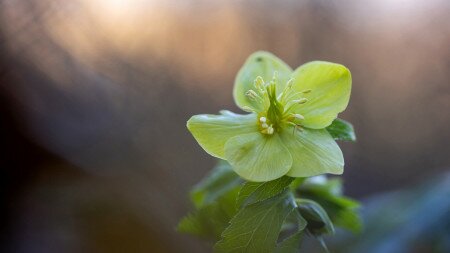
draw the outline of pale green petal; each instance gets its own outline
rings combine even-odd
[[[281,93],[290,77],[292,70],[289,66],[280,59],[270,53],[262,51],[251,54],[238,73],[236,77],[233,92],[235,103],[242,109],[246,110],[245,107],[256,108],[260,106],[245,96],[246,91],[254,88],[254,81],[257,76],[261,76],[265,82],[269,82],[272,78],[275,70],[278,74],[277,93]]]
[[[294,79],[293,90],[298,92],[311,89],[311,92],[303,95],[309,100],[305,104],[299,105],[295,107],[295,112],[303,115],[305,119],[302,121],[302,125],[309,128],[318,129],[327,127],[336,118],[338,113],[344,111],[347,106],[350,97],[352,80],[350,71],[342,65],[328,62],[319,61],[315,61],[303,65],[296,69],[292,76]]]
[[[317,130],[313,129],[294,130],[291,127],[280,133],[283,143],[290,152],[293,161],[291,169],[287,174],[288,176],[297,177],[308,177],[326,173],[335,174],[343,174],[344,160],[341,150],[335,141],[328,132],[324,129]]]
[[[226,142],[231,138],[235,136],[258,131],[256,114],[241,115],[233,113],[229,111],[221,111],[221,115],[208,115],[210,114],[196,115],[191,117],[187,123],[187,127],[202,148],[208,153],[213,156],[224,159],[224,147]]]
[[[283,144],[278,134],[268,136],[257,132],[258,133],[253,133],[241,135],[231,138],[225,145],[225,155],[226,159],[232,166],[235,172],[245,179],[258,182],[274,180],[286,174],[292,166],[292,159],[288,150]]]

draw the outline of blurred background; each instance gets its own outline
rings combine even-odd
[[[357,143],[340,143],[346,158],[344,178],[348,196],[363,200],[402,188],[413,188],[430,178],[444,178],[437,189],[450,189],[450,177],[444,174],[450,167],[450,2],[446,0],[376,0],[224,1],[192,0],[185,1],[139,0],[0,0],[0,154],[2,211],[0,252],[210,252],[210,246],[194,238],[174,232],[177,222],[190,208],[187,193],[217,162],[201,149],[186,129],[185,123],[192,114],[217,113],[221,108],[239,112],[232,99],[232,89],[234,77],[248,55],[257,50],[271,51],[294,68],[310,60],[325,60],[343,64],[351,70],[353,77],[352,97],[348,108],[340,117],[354,123],[358,139]],[[368,251],[374,245],[363,245],[360,252],[401,252],[393,250]],[[450,228],[449,213],[438,221]],[[404,205],[413,203],[416,199],[410,198]],[[400,225],[411,225],[405,220]]]

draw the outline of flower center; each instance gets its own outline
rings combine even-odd
[[[254,89],[248,90],[245,95],[252,101],[252,108],[246,108],[258,114],[258,121],[257,123],[261,134],[271,135],[282,130],[287,126],[293,126],[297,129],[301,130],[301,123],[304,119],[304,116],[295,112],[298,107],[308,102],[308,99],[304,96],[312,90],[307,90],[299,92],[292,90],[293,79],[290,79],[287,83],[285,88],[278,96],[276,90],[278,80],[277,76],[277,72],[274,72],[273,79],[269,82],[264,82],[263,78],[259,76],[254,81]]]

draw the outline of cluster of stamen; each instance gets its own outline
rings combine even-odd
[[[308,102],[308,100],[304,95],[311,92],[311,90],[307,90],[296,92],[292,90],[293,83],[293,79],[290,79],[287,83],[285,89],[277,96],[276,94],[277,72],[274,72],[273,78],[270,82],[265,83],[262,77],[258,76],[254,81],[254,89],[248,90],[245,94],[248,99],[252,102],[250,107],[243,108],[247,110],[255,112],[258,116],[258,123],[260,131],[263,134],[271,135],[282,129],[283,125],[290,125],[294,126],[294,130],[302,130],[301,123],[305,118],[302,114],[294,113],[297,107]]]
[[[268,134],[270,135],[274,133],[274,129],[272,124],[268,126],[267,119],[266,117],[260,117],[259,120],[261,128],[262,128],[261,133]]]

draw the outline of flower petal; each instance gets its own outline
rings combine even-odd
[[[257,76],[261,76],[265,82],[272,80],[274,71],[278,71],[278,82],[277,91],[278,93],[282,92],[286,84],[290,77],[292,70],[288,65],[271,53],[261,51],[251,54],[238,73],[236,77],[233,92],[235,102],[240,108],[244,110],[248,107],[256,109],[260,109],[258,104],[248,98],[245,94],[249,89],[254,89],[254,81]]]
[[[232,166],[235,172],[247,180],[259,182],[274,180],[286,174],[292,166],[292,159],[288,150],[283,144],[278,134],[266,136],[258,132],[257,133],[253,133],[241,135],[231,138],[225,145],[225,155],[226,159]]]
[[[221,111],[221,115],[212,115],[206,114],[200,115],[196,115],[190,118],[187,123],[187,127],[202,148],[208,153],[213,156],[224,159],[224,148],[225,144],[230,138],[235,136],[258,131],[255,114],[240,115],[229,111]]]
[[[324,129],[317,130],[313,129],[303,129],[303,131],[296,130],[293,132],[292,126],[280,134],[283,143],[290,152],[293,161],[291,169],[287,174],[288,176],[297,177],[308,177],[326,173],[335,174],[342,174],[344,163],[343,155],[340,148],[328,132]]]
[[[336,118],[338,113],[344,111],[347,106],[350,97],[352,80],[350,71],[342,65],[328,62],[318,61],[314,61],[303,65],[296,69],[292,76],[294,79],[293,89],[297,92],[307,90],[311,90],[311,92],[303,95],[309,100],[305,104],[296,106],[295,112],[303,115],[305,119],[303,120],[302,125],[309,128],[318,129],[327,127]]]

